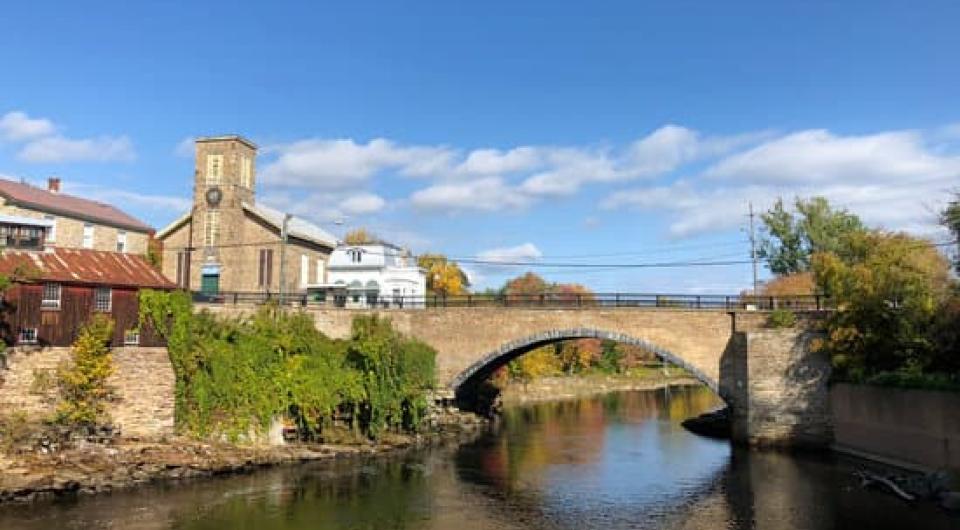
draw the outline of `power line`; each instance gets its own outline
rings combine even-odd
[[[674,268],[729,266],[755,263],[754,258],[743,260],[725,260],[704,258],[680,261],[648,262],[644,263],[593,263],[536,261],[524,260],[501,260],[477,258],[457,258],[447,257],[448,260],[463,264],[482,265],[497,267],[559,268],[566,269],[610,269]],[[226,248],[252,246],[279,245],[280,241],[272,241],[268,243],[249,243],[226,245],[217,245],[202,248]],[[914,248],[953,246],[957,241],[939,242],[921,243],[914,246]],[[202,249],[184,247],[180,250],[196,251]],[[381,253],[367,252],[372,255],[386,256],[388,254]],[[164,249],[173,251],[174,249]]]

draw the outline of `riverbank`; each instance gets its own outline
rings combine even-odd
[[[517,381],[510,381],[501,389],[500,398],[504,405],[535,403],[550,401],[579,399],[613,392],[655,390],[671,386],[700,385],[699,381],[683,373],[664,376],[659,374],[636,375],[632,374],[596,374],[544,377],[527,382]]]
[[[180,437],[159,441],[144,441],[120,438],[98,442],[76,441],[54,451],[43,445],[10,453],[0,452],[0,505],[48,500],[73,495],[90,495],[159,482],[246,473],[263,468],[316,461],[394,454],[406,450],[451,442],[458,443],[476,436],[489,422],[478,416],[440,407],[431,416],[431,424],[426,432],[415,434],[388,434],[376,442],[332,444],[245,445],[205,442],[190,438]]]

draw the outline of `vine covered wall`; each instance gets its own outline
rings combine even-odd
[[[421,342],[399,335],[388,320],[370,316],[359,316],[354,320],[350,339],[332,340],[318,331],[309,315],[266,306],[250,317],[218,318],[203,310],[195,314],[188,293],[147,291],[141,292],[141,322],[151,324],[166,339],[176,377],[176,420],[179,431],[202,437],[221,434],[235,440],[255,429],[264,432],[274,418],[280,417],[295,425],[302,436],[312,439],[323,439],[337,427],[345,426],[358,435],[375,438],[388,431],[416,431],[427,407],[426,393],[434,387],[436,351]]]

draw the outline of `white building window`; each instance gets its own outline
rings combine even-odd
[[[58,283],[45,283],[43,286],[43,291],[41,303],[41,307],[47,309],[60,309],[61,305],[61,285]]]
[[[242,156],[240,159],[240,183],[242,187],[248,188],[252,188],[252,161],[250,157]]]
[[[140,341],[140,334],[138,329],[129,329],[124,331],[124,345],[139,345]]]
[[[83,227],[82,240],[82,247],[86,249],[91,249],[94,245],[94,225],[90,223],[85,223]]]
[[[127,236],[126,231],[118,231],[117,238],[116,250],[121,253],[126,252]]]
[[[51,226],[47,229],[46,240],[47,243],[55,243],[56,237],[56,217],[52,215],[45,215],[44,219],[51,222]]]
[[[319,284],[323,284],[325,282],[324,273],[324,261],[321,259],[317,259],[316,264],[316,272],[315,283]]]
[[[309,256],[305,255],[301,255],[300,274],[300,282],[301,286],[306,286],[309,282],[309,267],[310,263]]]
[[[206,212],[205,219],[204,244],[205,246],[210,247],[217,245],[219,239],[220,229],[220,212],[216,210],[211,210]]]
[[[38,333],[37,328],[22,328],[18,335],[18,342],[25,344],[34,344],[38,342]]]
[[[223,155],[207,155],[206,182],[208,186],[220,185],[223,169]]]
[[[98,287],[95,289],[94,304],[94,310],[98,312],[110,312],[112,308],[112,289],[108,287]]]

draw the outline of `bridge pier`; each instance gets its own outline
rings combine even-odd
[[[811,343],[818,334],[802,329],[771,329],[733,333],[720,365],[720,395],[730,405],[732,413],[732,436],[735,443],[761,447],[804,448],[820,449],[828,447],[833,442],[833,428],[830,409],[828,384],[831,368],[828,355],[812,350]]]

